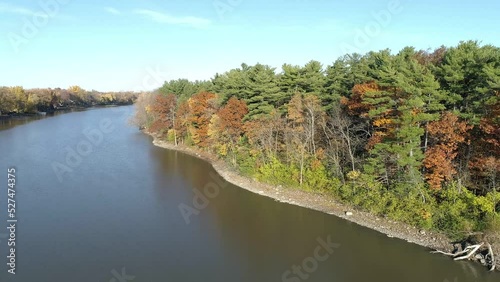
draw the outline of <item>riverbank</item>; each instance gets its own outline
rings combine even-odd
[[[322,212],[339,217],[362,226],[375,230],[392,238],[396,238],[431,249],[446,252],[452,252],[454,247],[451,240],[443,234],[426,230],[422,230],[404,223],[394,221],[387,218],[375,216],[367,212],[357,210],[353,207],[337,201],[333,196],[320,193],[310,192],[262,183],[248,177],[242,176],[224,161],[209,153],[195,148],[183,145],[176,145],[159,139],[151,133],[144,132],[154,138],[153,143],[155,146],[188,154],[209,162],[216,171],[227,181],[237,186],[257,194],[268,197],[280,202],[287,203]],[[497,270],[500,270],[500,264],[497,259]],[[494,250],[498,250],[498,246],[494,246]]]

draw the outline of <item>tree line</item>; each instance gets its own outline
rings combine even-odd
[[[190,81],[182,79],[167,82],[154,93],[138,96],[135,124],[172,142],[196,147],[212,152],[225,159],[242,173],[268,183],[285,185],[332,195],[362,209],[421,227],[441,230],[456,238],[479,231],[500,240],[500,187],[499,183],[500,159],[500,48],[468,40],[453,47],[441,47],[434,50],[418,50],[409,46],[394,54],[389,50],[342,56],[326,67],[314,60],[302,66],[283,64],[281,71],[264,64],[246,65],[216,75],[209,81]]]
[[[125,105],[132,104],[137,97],[137,94],[132,92],[109,92],[87,91],[78,86],[72,86],[67,89],[56,88],[54,89],[49,88],[45,89],[25,89],[19,85],[15,87],[0,87],[0,115],[25,114],[31,114],[39,112],[53,112],[57,110],[72,108],[83,108],[101,105]]]

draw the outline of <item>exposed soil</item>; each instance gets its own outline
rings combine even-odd
[[[227,181],[237,186],[257,194],[275,199],[277,201],[295,205],[319,211],[339,217],[382,233],[391,238],[397,238],[428,248],[445,252],[452,252],[454,247],[449,238],[443,234],[426,230],[422,230],[404,223],[398,222],[382,217],[376,216],[367,212],[357,210],[353,207],[339,202],[330,195],[305,191],[262,183],[248,177],[243,176],[229,166],[226,162],[207,152],[196,149],[188,146],[180,145],[175,146],[174,144],[154,138],[153,144],[166,149],[178,151],[191,155],[209,162],[218,173]],[[498,256],[500,251],[500,246],[493,246],[495,254]],[[497,270],[500,270],[500,262],[497,257]],[[345,214],[349,212],[349,216]]]

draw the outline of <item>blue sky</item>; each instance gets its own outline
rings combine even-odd
[[[303,64],[313,59],[327,65],[346,52],[364,52],[389,48],[395,52],[406,46],[414,46],[419,49],[435,48],[441,45],[452,46],[463,40],[478,40],[485,44],[500,46],[500,1],[492,0],[460,1],[372,0],[345,1],[337,0],[175,0],[162,1],[144,0],[31,0],[0,1],[0,61],[3,67],[0,77],[0,85],[11,86],[20,85],[26,88],[43,87],[67,87],[77,85],[90,90],[110,91],[150,89],[160,85],[162,81],[179,78],[198,79],[209,79],[216,73],[239,67],[241,63],[254,64],[258,62],[280,68],[283,63]]]

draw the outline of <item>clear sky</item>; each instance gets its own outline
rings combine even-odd
[[[500,0],[457,1],[445,0],[436,1],[426,0],[360,0],[354,1],[332,0],[99,0],[0,0],[0,60],[2,67],[0,74],[0,85],[11,86],[20,85],[26,88],[45,87],[68,87],[72,85],[104,91],[137,90],[159,86],[162,81],[179,78],[198,79],[210,79],[216,72],[220,73],[239,66],[242,62],[253,64],[258,62],[280,68],[283,63],[304,64],[313,59],[328,65],[346,52],[364,52],[389,48],[395,52],[406,46],[414,46],[419,49],[435,48],[443,45],[452,46],[463,40],[478,40],[485,44],[500,46]]]

